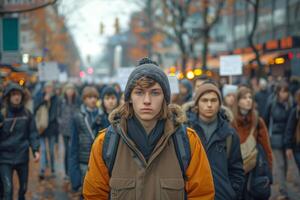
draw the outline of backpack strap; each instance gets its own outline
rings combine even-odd
[[[185,126],[181,125],[172,136],[175,149],[176,153],[180,166],[182,173],[184,179],[187,180],[186,173],[186,171],[189,165],[191,158],[191,153],[189,139],[187,133],[187,129]]]
[[[105,164],[109,172],[110,177],[111,175],[114,164],[115,159],[117,152],[120,136],[115,130],[112,125],[107,128],[104,139],[102,150],[102,157]]]

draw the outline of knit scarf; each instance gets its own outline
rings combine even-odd
[[[164,130],[165,122],[165,120],[158,120],[156,124],[152,131],[148,134],[146,132],[143,126],[138,119],[134,116],[132,118],[128,119],[127,124],[127,132],[128,136],[136,145],[138,149],[143,155],[146,161],[149,159],[157,143],[163,134]]]

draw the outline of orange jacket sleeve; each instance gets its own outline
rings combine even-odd
[[[89,200],[107,200],[109,196],[109,174],[104,162],[102,158],[102,147],[104,139],[105,134],[105,130],[104,130],[100,132],[98,136],[94,142],[90,155],[88,170],[87,170],[83,185],[83,193],[84,199]]]
[[[266,154],[268,162],[270,169],[272,169],[272,149],[270,143],[268,132],[268,130],[264,121],[262,118],[259,118],[259,124],[258,128],[259,128],[258,136],[257,140],[259,144],[261,144]]]
[[[198,136],[194,130],[188,128],[187,134],[189,138],[191,150],[191,160],[186,172],[187,177],[188,179],[185,186],[187,194],[189,200],[213,200],[215,195],[213,179],[208,159],[205,151]]]

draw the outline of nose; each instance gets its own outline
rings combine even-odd
[[[207,103],[208,107],[211,107],[212,104],[211,101],[208,101],[208,105]]]
[[[146,91],[144,98],[144,104],[150,104],[151,102],[151,98],[149,93],[147,92]]]

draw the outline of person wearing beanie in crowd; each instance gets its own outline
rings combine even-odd
[[[249,144],[249,137],[253,136],[256,142],[255,143],[261,145],[267,160],[267,166],[268,164],[270,175],[272,171],[272,152],[268,135],[268,130],[262,118],[258,116],[257,112],[254,108],[253,95],[251,89],[244,87],[238,89],[237,96],[237,103],[235,111],[235,115],[234,119],[233,126],[236,130],[239,136],[241,145],[245,144]],[[250,179],[249,175],[254,169],[255,165],[246,165],[244,161],[244,166],[246,178],[243,191],[243,199],[247,200],[251,200],[255,199],[251,195],[248,189]],[[241,148],[243,160],[248,159],[244,156],[248,155],[243,151],[247,151]],[[272,181],[272,177],[269,177],[271,183]],[[253,159],[256,160],[256,158]]]
[[[40,156],[39,151],[39,138],[33,114],[25,107],[25,94],[24,90],[19,84],[11,83],[6,88],[4,94],[4,104],[0,114],[0,177],[3,189],[1,196],[1,200],[13,200],[13,194],[13,173],[16,169],[19,181],[19,187],[18,200],[25,200],[25,196],[27,189],[29,170],[29,149],[31,148],[35,162],[38,162]]]
[[[188,102],[192,101],[193,93],[193,88],[191,82],[187,79],[182,79],[179,83],[179,93],[174,100],[174,104],[175,103],[179,105],[182,105]]]
[[[46,177],[45,176],[46,169],[48,162],[47,156],[49,151],[50,155],[50,164],[52,177],[56,176],[55,175],[55,162],[54,147],[56,139],[58,132],[58,114],[59,98],[55,95],[54,86],[52,82],[47,82],[44,86],[41,95],[35,100],[34,105],[34,112],[36,117],[39,113],[43,113],[40,115],[44,117],[47,115],[46,119],[47,121],[47,127],[41,127],[39,119],[36,118],[36,122],[40,137],[41,152],[40,167],[39,179],[42,180]],[[47,151],[47,146],[46,144],[48,140],[49,149]]]
[[[279,189],[280,197],[277,199],[288,199],[287,182],[287,178],[288,164],[286,154],[285,152],[286,148],[284,144],[284,138],[289,117],[294,104],[292,97],[289,92],[289,87],[288,83],[284,81],[280,81],[276,88],[275,96],[267,103],[265,112],[264,117],[265,122],[267,125],[269,131],[271,146],[273,151],[274,157],[276,160],[274,167],[275,167],[276,174],[275,178],[279,181]]]
[[[288,159],[292,159],[293,154],[298,168],[299,173],[300,171],[300,89],[298,89],[295,94],[295,100],[297,104],[296,105],[291,111],[289,117],[285,134],[285,139],[286,155]]]
[[[70,83],[69,83],[64,86],[62,94],[62,97],[60,98],[59,105],[58,121],[59,127],[59,133],[63,136],[64,148],[64,164],[65,176],[65,180],[69,180],[69,159],[70,141],[72,130],[72,120],[74,115],[78,112],[80,105],[80,99],[78,96],[76,89],[74,85]]]
[[[209,80],[208,76],[206,75],[202,75],[200,76],[195,78],[193,82],[193,86],[194,92],[193,96],[195,96],[198,91],[198,90],[202,84],[203,83],[208,80]]]
[[[170,104],[170,86],[167,77],[157,64],[149,59],[144,58],[130,75],[125,90],[125,104],[113,111],[110,115],[111,126],[101,132],[92,147],[88,170],[84,181],[83,192],[84,198],[88,200],[95,199],[142,199],[146,200],[161,199],[187,199],[210,200],[214,199],[214,190],[212,177],[208,161],[203,147],[196,133],[191,129],[181,126],[184,119],[183,113],[178,106]],[[188,160],[184,160],[181,154],[191,158]]]
[[[100,121],[103,111],[97,107],[97,102],[99,99],[99,94],[96,88],[91,86],[85,86],[82,92],[82,99],[83,103],[80,108],[80,112],[76,113],[73,119],[71,130],[72,130],[71,136],[70,153],[70,159],[69,163],[70,167],[69,170],[71,183],[73,191],[77,191],[81,188],[86,171],[87,171],[89,158],[92,145],[98,133],[102,129],[101,120]]]
[[[257,110],[260,116],[263,117],[264,113],[265,113],[266,103],[267,102],[270,95],[271,95],[269,91],[268,92],[268,88],[267,81],[265,79],[261,78],[259,81],[259,91],[256,93],[254,98],[257,105]]]
[[[119,95],[116,90],[112,87],[108,86],[106,86],[103,90],[101,94],[101,105],[103,113],[100,118],[101,124],[101,129],[99,130],[106,128],[110,125],[110,123],[108,119],[109,114],[116,108],[118,107],[119,103]]]
[[[236,103],[236,93],[238,89],[238,87],[234,85],[226,85],[228,84],[224,85],[222,89],[222,93],[224,101],[224,106],[225,106],[231,110],[233,112],[234,107]]]
[[[209,160],[212,171],[214,181],[215,193],[215,200],[236,200],[241,198],[244,180],[243,162],[241,157],[240,148],[240,143],[239,138],[235,130],[231,126],[226,116],[221,109],[221,94],[215,83],[211,81],[207,81],[200,86],[194,98],[195,100],[193,112],[188,120],[188,125],[196,131],[204,146]]]

